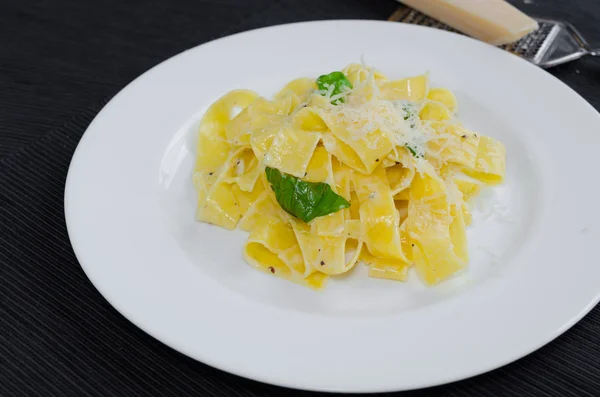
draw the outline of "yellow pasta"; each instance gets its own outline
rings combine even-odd
[[[218,99],[206,112],[199,126],[197,157],[192,180],[197,194],[196,219],[230,229],[238,227],[250,233],[243,251],[245,260],[252,266],[266,273],[315,289],[322,289],[329,279],[348,272],[359,262],[369,267],[369,277],[403,281],[410,277],[412,267],[425,284],[434,285],[450,277],[469,264],[466,228],[472,221],[467,202],[478,195],[483,185],[495,185],[503,181],[506,167],[506,150],[500,141],[471,131],[456,120],[457,98],[446,88],[431,88],[427,74],[392,81],[381,73],[363,65],[351,64],[340,71],[314,78],[299,78],[288,83],[270,101],[249,90],[235,90]]]

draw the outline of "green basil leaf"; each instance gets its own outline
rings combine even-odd
[[[322,75],[317,78],[316,83],[319,90],[324,91],[328,91],[331,85],[335,86],[332,92],[332,96],[340,94],[346,90],[354,88],[352,84],[346,77],[342,72],[337,71],[326,75]],[[346,100],[342,97],[331,102],[336,105],[345,101]]]
[[[288,213],[308,223],[316,217],[324,216],[338,211],[342,209],[350,207],[350,203],[341,196],[335,193],[327,183],[319,183],[307,182],[291,175],[285,174],[274,168],[267,167],[265,172],[268,180],[275,194],[277,202]]]
[[[419,153],[412,147],[408,144],[405,144],[406,148],[410,151],[413,156],[417,158],[423,158],[423,155]]]
[[[415,110],[413,106],[409,104],[401,106],[404,113],[403,116],[403,118],[405,121],[409,119],[410,118],[414,117],[415,113]]]

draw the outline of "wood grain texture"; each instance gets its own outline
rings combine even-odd
[[[0,186],[0,396],[286,396],[309,395],[232,376],[181,355],[145,334],[116,312],[91,285],[74,256],[65,227],[63,202],[64,184],[70,159],[86,127],[105,103],[133,78],[161,61],[188,48],[219,37],[257,27],[297,21],[338,18],[386,19],[397,6],[392,0],[254,0],[250,1],[184,0],[83,1],[70,0],[3,1],[0,28]],[[561,337],[526,358],[482,376],[436,388],[399,394],[403,396],[598,396],[600,388],[600,312],[597,308]],[[600,35],[600,4],[595,0],[534,0],[534,4],[522,4],[531,14],[560,17],[572,21],[597,46]],[[551,71],[600,109],[600,61],[586,59]]]

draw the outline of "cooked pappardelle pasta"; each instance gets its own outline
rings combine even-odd
[[[342,70],[315,78],[302,78],[291,81],[270,101],[249,90],[231,91],[216,101],[207,111],[200,124],[197,158],[193,179],[197,194],[196,219],[232,230],[238,226],[250,234],[244,249],[245,261],[259,270],[316,289],[323,288],[329,277],[349,272],[358,263],[368,266],[369,276],[404,281],[411,266],[428,286],[446,279],[467,265],[468,254],[465,230],[472,220],[466,203],[480,192],[480,186],[501,184],[505,173],[505,149],[502,143],[469,130],[454,118],[457,102],[452,92],[443,88],[430,88],[428,74],[394,81],[366,66],[351,64]]]

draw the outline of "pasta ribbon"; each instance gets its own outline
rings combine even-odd
[[[204,114],[198,130],[197,156],[192,178],[197,195],[196,219],[232,230],[237,227],[250,233],[243,252],[246,263],[266,273],[314,289],[324,289],[329,279],[350,272],[359,262],[367,266],[369,277],[406,281],[412,267],[425,284],[434,285],[465,269],[469,260],[466,227],[473,222],[468,202],[478,195],[485,185],[493,186],[503,182],[506,170],[506,149],[501,142],[472,131],[456,120],[457,97],[447,88],[431,87],[428,73],[393,81],[373,68],[358,64],[350,64],[340,71],[321,74],[318,78],[303,77],[290,81],[270,101],[249,90],[234,90],[217,99]]]

